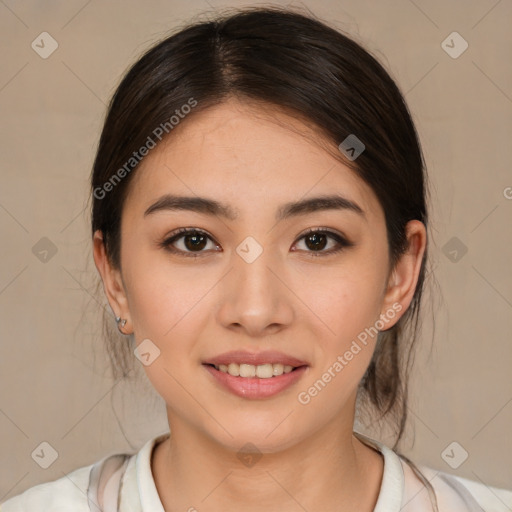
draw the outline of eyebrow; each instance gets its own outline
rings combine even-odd
[[[210,215],[223,217],[229,220],[234,220],[238,218],[238,211],[227,205],[222,204],[215,200],[203,197],[193,196],[180,196],[169,194],[165,194],[145,210],[144,217],[160,211],[166,211],[185,210]],[[280,221],[288,218],[324,210],[348,210],[356,213],[366,219],[364,210],[355,202],[340,195],[324,195],[288,203],[281,206],[276,213],[276,221]]]

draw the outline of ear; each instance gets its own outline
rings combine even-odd
[[[408,242],[408,248],[398,261],[389,276],[382,304],[381,315],[381,319],[386,321],[384,330],[390,329],[407,310],[413,298],[418,280],[422,262],[427,243],[427,237],[425,225],[421,221],[415,220],[410,220],[406,226],[406,234]],[[400,313],[399,314],[385,315],[391,311]]]
[[[120,270],[113,268],[107,256],[104,243],[102,231],[98,230],[94,233],[93,240],[93,255],[96,267],[101,275],[104,290],[111,308],[115,315],[127,320],[122,332],[127,335],[130,328],[131,321],[127,299]]]

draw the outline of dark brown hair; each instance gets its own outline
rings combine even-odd
[[[101,229],[109,259],[116,268],[120,268],[120,225],[124,199],[138,163],[133,154],[155,137],[157,127],[167,125],[166,135],[172,136],[170,118],[193,100],[195,104],[188,117],[234,96],[242,100],[262,102],[287,112],[315,127],[334,148],[338,158],[371,187],[385,212],[391,269],[407,248],[405,226],[409,220],[416,219],[427,225],[427,191],[426,172],[420,143],[406,103],[396,84],[377,59],[351,38],[311,16],[278,7],[242,9],[212,20],[193,23],[150,48],[126,73],[110,102],[92,173],[92,233]],[[391,329],[379,333],[374,356],[360,385],[360,396],[378,412],[381,418],[389,416],[396,420],[396,446],[404,431],[407,417],[407,385],[427,264],[426,251],[414,296],[409,309]],[[129,346],[109,334],[107,339],[115,375],[126,376],[133,360]],[[366,149],[353,161],[337,148],[351,133],[364,143]],[[177,123],[187,123],[181,115]]]

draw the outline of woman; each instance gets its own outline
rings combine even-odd
[[[93,256],[119,330],[128,337],[124,346],[112,345],[116,373],[127,374],[126,359],[132,350],[166,405],[170,432],[150,439],[138,453],[110,456],[58,480],[36,486],[3,504],[2,511],[73,510],[215,511],[222,510],[255,511],[473,511],[485,506],[483,485],[415,465],[379,441],[354,431],[355,416],[363,411],[377,418],[397,418],[395,450],[406,423],[407,379],[427,266],[427,236],[426,175],[419,141],[405,102],[393,80],[373,57],[351,39],[310,17],[277,8],[245,10],[218,20],[191,25],[153,47],[128,71],[110,103],[92,173],[92,218]],[[496,510],[506,510],[512,493],[493,488],[503,501]]]

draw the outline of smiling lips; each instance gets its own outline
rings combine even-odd
[[[267,351],[256,353],[244,351],[232,351],[207,360],[202,364],[222,387],[241,397],[254,399],[270,397],[289,387],[303,375],[308,366],[306,362],[276,351]]]

